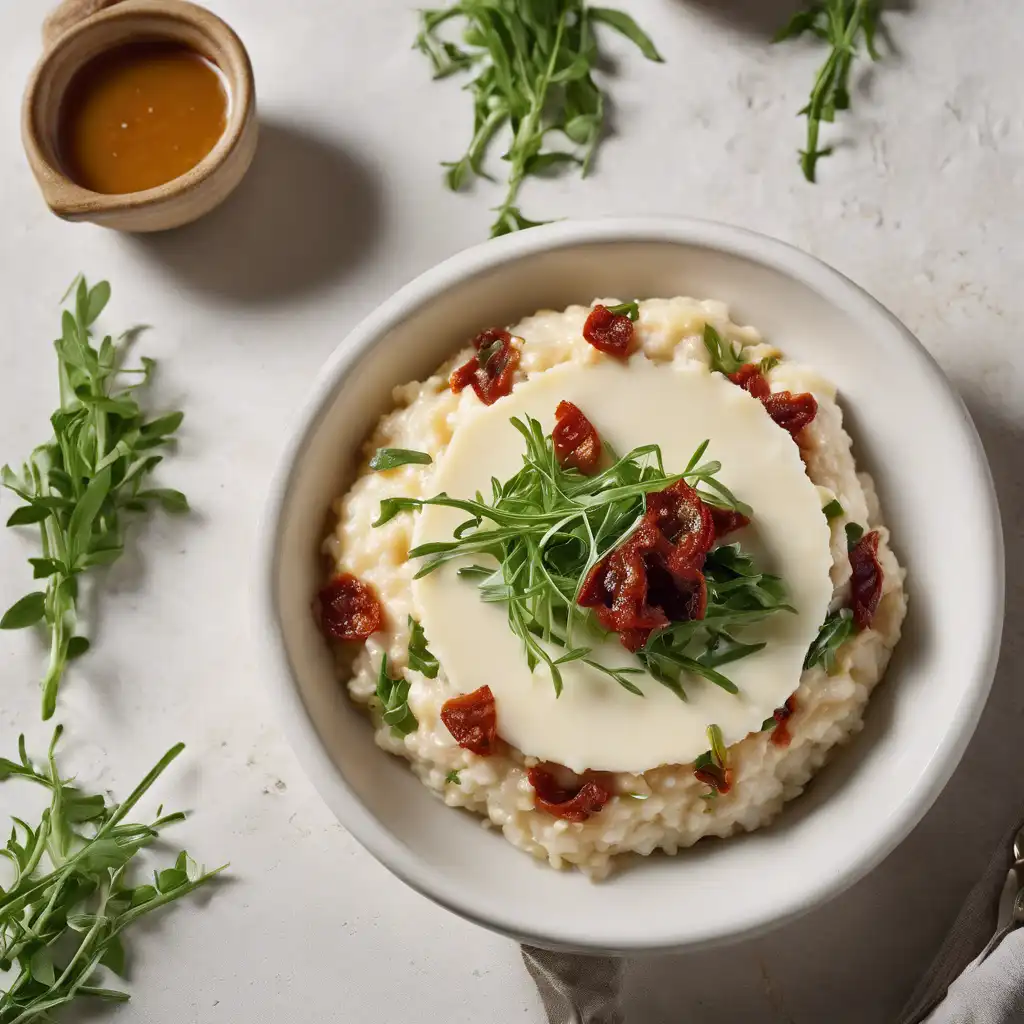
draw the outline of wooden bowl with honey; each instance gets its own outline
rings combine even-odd
[[[47,204],[56,215],[70,221],[89,221],[122,231],[149,232],[173,228],[195,220],[222,202],[238,184],[252,162],[258,135],[253,70],[242,42],[227,24],[207,10],[183,0],[126,0],[92,14],[58,34],[32,73],[23,102],[22,132],[26,153]]]

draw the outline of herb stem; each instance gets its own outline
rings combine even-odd
[[[75,966],[90,949],[105,921],[104,916],[108,899],[110,894],[111,882],[104,879],[100,884],[98,892],[98,904],[95,914],[95,921],[82,940],[81,944],[69,961],[64,970],[54,983],[55,987],[59,989],[73,976]],[[120,870],[114,873],[114,879],[120,878]],[[84,976],[79,983],[84,983]]]
[[[120,516],[122,509],[142,510],[155,500],[170,512],[187,511],[187,501],[179,492],[166,489],[142,490],[143,479],[162,459],[154,451],[168,443],[183,418],[179,412],[147,422],[133,393],[148,379],[154,363],[144,358],[138,371],[122,366],[133,334],[122,335],[116,342],[108,335],[96,348],[91,343],[91,327],[109,300],[110,287],[103,281],[91,289],[80,275],[68,291],[75,296],[61,318],[61,335],[56,342],[59,407],[50,418],[53,437],[33,450],[19,473],[4,465],[0,481],[24,502],[8,519],[8,526],[38,525],[41,558],[32,558],[33,578],[46,582],[13,605],[0,619],[0,629],[21,629],[44,621],[50,633],[49,654],[41,685],[43,719],[53,716],[66,663],[89,645],[85,637],[75,637],[78,576],[94,566],[111,564],[122,554],[124,539]],[[124,385],[123,376],[132,375],[134,383]]]
[[[498,215],[491,230],[492,234],[499,233],[517,202],[519,192],[526,173],[526,161],[532,154],[531,139],[538,136],[537,150],[543,139],[544,131],[538,132],[538,123],[547,101],[549,85],[561,47],[566,15],[564,10],[558,19],[554,43],[546,69],[536,85],[531,89],[532,100],[529,112],[519,125],[510,153],[512,168],[509,175],[506,197],[498,211]],[[522,53],[517,53],[517,60],[525,82],[529,80],[528,72],[523,63]]]
[[[820,130],[822,122],[833,123],[836,111],[847,110],[850,104],[849,78],[853,61],[857,54],[857,39],[863,35],[868,56],[873,60],[879,59],[874,43],[880,12],[880,0],[812,0],[795,13],[789,22],[776,36],[776,42],[794,38],[809,32],[823,40],[830,48],[829,55],[816,75],[809,102],[801,112],[807,118],[807,135],[806,148],[800,151],[800,164],[806,180],[816,182],[817,160],[832,153],[832,146],[820,147]]]
[[[513,137],[503,159],[509,163],[506,192],[491,229],[492,237],[535,225],[518,208],[518,197],[525,178],[556,167],[577,166],[587,175],[604,126],[604,98],[592,75],[601,58],[591,22],[599,22],[630,40],[648,60],[662,61],[658,50],[632,17],[621,11],[587,5],[586,0],[455,0],[446,8],[421,11],[421,27],[414,44],[429,59],[436,79],[471,69],[475,72],[467,87],[473,98],[474,119],[471,142],[459,160],[445,163],[447,186],[456,192],[473,177],[490,178],[482,163],[498,129],[508,122]],[[443,39],[437,30],[456,16],[467,24],[460,43]],[[550,132],[561,132],[568,144],[577,148],[543,149]]]
[[[101,795],[88,796],[59,776],[54,751],[62,730],[58,726],[49,750],[47,775],[37,770],[28,758],[22,737],[19,741],[20,763],[0,758],[0,780],[18,776],[47,786],[51,792],[50,803],[35,829],[20,819],[14,819],[14,830],[2,853],[15,865],[15,879],[0,899],[0,962],[6,967],[17,962],[18,973],[0,992],[0,1022],[6,1024],[53,1019],[51,1013],[82,995],[113,1001],[126,1001],[127,993],[95,985],[95,974],[102,966],[122,974],[124,961],[121,933],[141,917],[205,885],[224,868],[208,871],[198,868],[183,850],[172,867],[156,872],[153,883],[133,887],[126,883],[127,865],[137,852],[157,838],[159,828],[185,818],[180,812],[161,816],[151,825],[122,823],[126,814],[182,749],[180,744],[172,747],[123,803],[109,806]],[[36,875],[45,850],[52,870]],[[89,832],[80,831],[84,823],[92,825]]]
[[[66,648],[64,615],[61,609],[54,608],[49,658],[46,672],[42,682],[42,719],[49,720],[55,712],[57,696],[63,672],[63,666],[66,660]],[[47,590],[54,587],[51,582]]]

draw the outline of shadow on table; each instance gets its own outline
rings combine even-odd
[[[773,37],[789,20],[798,8],[805,5],[799,0],[678,0],[684,6],[694,7],[715,20],[757,36]]]
[[[253,165],[235,193],[219,208],[197,222],[174,231],[129,237],[142,256],[158,263],[186,288],[247,305],[268,305],[325,286],[355,266],[376,242],[381,214],[381,193],[370,168],[330,140],[268,120],[260,125],[260,137]]]
[[[868,1020],[891,1024],[938,949],[970,888],[976,882],[1015,815],[1024,817],[1024,693],[1019,666],[1024,656],[1024,641],[1018,631],[1024,617],[1024,473],[1019,457],[1024,445],[1024,430],[1006,421],[977,394],[964,387],[963,392],[989,457],[1001,507],[1007,566],[1006,621],[999,669],[978,730],[946,790],[911,836],[873,873],[824,907],[757,940],[692,955],[642,958],[632,961],[626,979],[626,1019],[644,1024],[676,1024],[680,1021],[744,1024],[752,1020],[790,1024],[826,1020],[831,1024],[861,1024]],[[801,813],[799,800],[774,827],[784,828],[787,817]],[[874,701],[864,736],[867,740],[875,725]],[[814,784],[831,785],[828,770]]]
[[[683,5],[696,8],[715,20],[756,36],[772,38],[787,24],[795,12],[809,6],[808,0],[679,0]],[[914,0],[888,0],[882,6],[888,10],[907,11],[914,9]]]

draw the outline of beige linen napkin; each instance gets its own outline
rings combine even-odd
[[[935,959],[915,990],[899,1018],[901,1024],[955,1024],[1020,1024],[1024,1019],[1024,947],[1021,928],[1011,933],[993,950],[985,950],[996,931],[998,906],[1013,859],[1014,839],[1020,829],[1019,824],[1009,831],[997,848],[985,872],[969,895]],[[987,955],[979,962],[978,958],[984,951]]]

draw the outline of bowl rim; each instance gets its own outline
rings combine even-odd
[[[246,131],[255,114],[255,83],[251,61],[242,40],[227,22],[211,11],[188,0],[122,0],[77,22],[45,49],[30,74],[22,99],[21,116],[22,142],[33,173],[50,209],[65,220],[86,220],[100,214],[118,213],[127,214],[162,207],[197,189],[216,175],[240,146]],[[56,141],[47,139],[40,122],[43,87],[59,66],[62,55],[78,41],[111,23],[135,21],[189,26],[223,49],[230,56],[230,67],[217,67],[228,88],[228,114],[223,131],[210,151],[191,168],[162,184],[133,192],[119,193],[97,193],[75,182],[50,155],[56,152]],[[112,47],[131,43],[130,37]],[[76,74],[89,60],[79,63]]]
[[[375,858],[414,890],[469,921],[541,947],[621,954],[668,952],[726,944],[758,936],[799,917],[845,891],[879,865],[919,823],[949,781],[975,731],[991,687],[999,657],[1004,605],[1003,535],[995,487],[979,435],[960,396],[922,343],[889,311],[854,282],[815,257],[787,243],[742,227],[702,219],[641,217],[557,222],[485,242],[453,255],[401,287],[350,331],[324,364],[293,423],[273,477],[260,527],[257,594],[259,629],[270,664],[265,674],[288,742],[322,798],[341,823]],[[700,246],[747,259],[796,279],[857,320],[903,336],[934,389],[960,418],[978,480],[984,484],[983,503],[989,520],[988,549],[980,563],[987,567],[987,633],[981,648],[989,653],[977,665],[935,754],[875,842],[837,874],[823,873],[820,881],[766,920],[752,915],[737,928],[695,930],[677,924],[643,940],[615,941],[613,924],[603,936],[585,935],[568,922],[559,930],[536,930],[514,910],[486,916],[386,830],[358,799],[327,752],[301,698],[289,663],[275,599],[279,562],[278,540],[295,467],[348,373],[383,335],[433,296],[459,282],[530,255],[586,243],[651,242]]]

